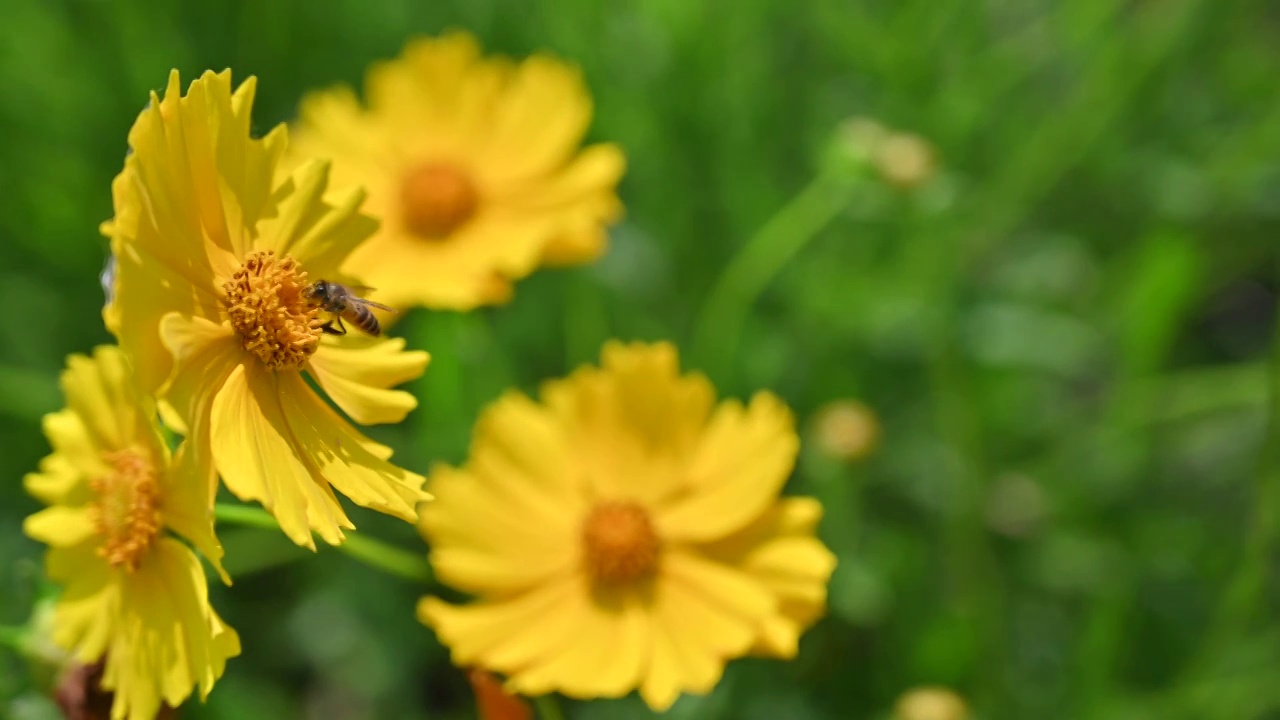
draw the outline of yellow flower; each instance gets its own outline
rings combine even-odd
[[[464,309],[507,301],[512,293],[511,281],[530,275],[541,263],[574,264],[591,261],[604,250],[606,225],[622,212],[614,189],[624,170],[624,157],[616,145],[598,144],[577,152],[592,115],[592,101],[578,71],[553,57],[539,54],[518,63],[502,58],[482,58],[474,37],[457,31],[437,39],[419,39],[408,44],[399,60],[376,64],[366,79],[367,111],[346,87],[313,94],[303,101],[292,151],[298,157],[333,158],[335,181],[369,189],[368,209],[383,221],[378,234],[353,254],[346,268],[368,280],[392,304]]]
[[[54,640],[85,665],[106,658],[102,686],[114,692],[113,719],[153,720],[163,702],[176,708],[198,683],[203,699],[223,672],[227,659],[240,653],[239,637],[209,606],[205,576],[198,558],[178,537],[188,540],[220,569],[221,548],[215,539],[201,481],[189,474],[195,469],[180,460],[172,461],[155,422],[155,408],[132,383],[125,358],[117,347],[100,347],[92,357],[72,356],[60,381],[69,407],[44,417],[44,430],[54,450],[25,481],[28,492],[49,506],[26,519],[24,533],[48,545],[47,566],[48,577],[64,586],[54,616]]]
[[[715,390],[701,374],[680,375],[674,346],[609,343],[603,350],[603,369],[588,367],[544,387],[540,404],[513,391],[488,408],[477,425],[466,467],[436,469],[430,483],[438,499],[423,509],[419,527],[431,545],[431,561],[440,580],[479,597],[472,605],[456,606],[428,596],[419,604],[419,615],[451,649],[454,663],[505,673],[511,690],[532,696],[554,691],[581,698],[621,696],[636,688],[654,709],[668,708],[682,691],[706,693],[718,682],[726,660],[752,652],[785,658],[795,656],[799,635],[822,614],[834,557],[813,534],[822,507],[810,498],[777,498],[793,466],[798,444],[791,413],[776,396],[760,392],[746,405],[733,400],[715,404]]]
[[[389,388],[421,374],[429,358],[424,352],[403,352],[403,339],[374,339],[355,330],[338,338],[322,331],[328,317],[309,296],[309,288],[319,280],[351,282],[338,268],[353,248],[373,231],[375,223],[357,211],[364,195],[354,190],[326,204],[327,164],[313,161],[272,186],[287,137],[282,125],[258,141],[248,135],[255,83],[251,77],[232,94],[230,72],[203,74],[182,97],[177,72],[172,73],[163,102],[154,95],[128,135],[132,152],[113,186],[115,218],[104,225],[116,259],[112,298],[103,315],[138,368],[144,389],[162,395],[161,413],[169,424],[188,435],[195,464],[216,469],[229,489],[243,499],[261,501],[295,543],[315,548],[310,530],[336,545],[352,525],[333,491],[337,490],[358,504],[414,521],[417,501],[429,498],[421,489],[424,478],[388,463],[391,450],[364,437],[307,383],[303,370],[349,418],[361,423],[399,422],[417,403],[410,394]]]

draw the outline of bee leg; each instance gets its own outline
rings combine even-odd
[[[345,335],[347,331],[340,318],[334,318],[324,323],[320,328],[324,333],[334,335]],[[338,327],[334,327],[335,321]]]

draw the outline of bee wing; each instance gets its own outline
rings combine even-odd
[[[364,305],[395,313],[399,312],[396,309],[385,305],[362,298],[360,302]]]

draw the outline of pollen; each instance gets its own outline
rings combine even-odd
[[[650,575],[656,569],[661,545],[647,510],[633,502],[604,502],[597,505],[588,516],[583,527],[586,571],[597,582],[613,585],[630,583]]]
[[[136,449],[126,449],[105,453],[103,457],[110,469],[108,473],[91,480],[90,487],[98,498],[91,504],[96,530],[101,539],[97,554],[114,567],[132,572],[137,569],[162,527],[159,492],[155,469],[148,455]]]
[[[317,348],[321,337],[319,308],[306,297],[307,275],[290,256],[277,257],[273,251],[259,251],[248,254],[242,267],[222,285],[230,323],[239,335],[244,349],[255,354],[271,369],[296,369],[302,366]]]
[[[455,164],[444,162],[429,162],[415,168],[404,177],[401,187],[401,199],[403,220],[407,228],[416,235],[429,239],[442,239],[461,226],[475,214],[479,200],[478,191],[470,176]]]

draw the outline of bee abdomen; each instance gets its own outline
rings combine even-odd
[[[367,308],[360,304],[356,304],[349,308],[346,314],[346,319],[366,333],[372,336],[379,336],[381,333],[380,325],[375,315]]]

